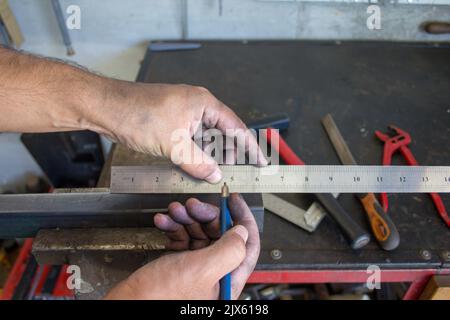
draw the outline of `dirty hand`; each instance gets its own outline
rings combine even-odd
[[[262,165],[267,163],[254,137],[235,113],[212,95],[209,91],[203,88],[185,85],[130,83],[115,80],[111,84],[104,102],[104,110],[96,118],[96,130],[108,136],[113,140],[121,143],[137,151],[168,158],[189,174],[195,177],[213,183],[219,182],[222,176],[218,164],[197,145],[192,138],[196,133],[205,128],[213,128],[225,134],[227,129],[241,129],[243,139],[237,139],[238,143],[243,144],[235,147],[248,152],[248,156],[256,160],[255,164]],[[180,149],[188,151],[180,158],[178,153]],[[182,132],[186,134],[178,136]]]
[[[219,209],[209,204],[203,203],[195,199],[189,199],[184,206],[177,202],[170,204],[168,214],[155,214],[155,224],[160,230],[164,231],[170,240],[167,248],[175,250],[199,249],[177,253],[169,254],[155,260],[141,268],[111,290],[105,298],[110,299],[217,299],[219,295],[219,280],[226,274],[232,271],[232,299],[237,299],[256,264],[260,249],[260,242],[258,229],[253,215],[245,202],[239,194],[231,194],[229,201],[230,212],[235,226],[220,238]]]

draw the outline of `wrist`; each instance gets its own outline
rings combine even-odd
[[[107,136],[115,141],[119,141],[120,129],[125,122],[129,112],[126,107],[130,105],[130,100],[133,96],[133,83],[119,80],[95,76],[97,78],[93,80],[94,88],[94,92],[85,92],[90,96],[86,99],[92,101],[92,103],[84,105],[82,113],[84,121],[84,129],[90,130]]]
[[[48,112],[48,117],[51,121],[54,128],[58,130],[87,130],[98,131],[98,120],[102,113],[105,97],[110,80],[74,67],[69,65],[61,64],[52,64],[58,70],[52,73],[54,76],[52,84],[48,90],[53,93],[50,97],[47,110]],[[65,85],[66,87],[58,88]]]

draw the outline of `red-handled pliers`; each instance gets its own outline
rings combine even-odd
[[[399,150],[407,162],[409,166],[418,166],[418,163],[408,146],[411,142],[411,136],[405,131],[395,126],[391,125],[388,128],[397,133],[392,137],[379,131],[374,131],[377,138],[384,142],[383,165],[391,165],[393,154]],[[450,218],[447,213],[443,202],[438,193],[429,193],[436,207],[439,214],[449,228],[450,226]],[[386,193],[382,193],[381,195],[380,202],[386,212],[388,208],[388,199]]]

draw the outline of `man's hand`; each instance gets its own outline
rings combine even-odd
[[[219,294],[219,280],[226,274],[232,271],[232,298],[237,299],[256,264],[260,249],[260,242],[258,229],[252,213],[242,198],[239,194],[231,194],[229,201],[230,212],[235,226],[219,239],[220,234],[219,221],[219,209],[209,204],[203,203],[195,199],[187,200],[185,207],[179,203],[171,203],[168,214],[155,214],[155,224],[158,228],[166,233],[170,240],[168,248],[174,250],[199,249],[164,256],[142,267],[110,291],[105,299],[217,299]]]
[[[213,128],[218,130],[225,135],[227,130],[241,130],[237,142],[242,144],[235,147],[246,151],[251,159],[256,159],[259,166],[267,163],[257,143],[256,139],[233,111],[217,99],[207,90],[203,88],[184,85],[174,85],[131,83],[116,81],[111,84],[108,96],[105,101],[103,111],[95,121],[97,126],[100,125],[102,133],[134,150],[170,159],[181,167],[184,171],[197,178],[204,179],[212,184],[220,181],[222,176],[218,164],[191,139],[199,130]],[[189,156],[178,159],[179,154],[173,151],[176,144],[183,146],[182,150],[188,150]],[[176,133],[185,132],[185,135],[177,137]]]
[[[258,147],[255,137],[247,131],[244,124],[231,109],[218,100],[204,88],[185,85],[150,84],[121,81],[102,77],[66,64],[32,56],[0,47],[0,131],[17,132],[49,132],[87,129],[102,134],[135,150],[170,159],[192,176],[214,183],[220,182],[221,173],[216,162],[194,143],[191,137],[203,128],[214,128],[225,134],[227,129],[232,130],[241,129],[240,138],[235,149],[247,151],[250,158],[257,162],[252,164],[264,165],[267,161]],[[192,159],[180,158],[174,150],[175,146],[183,146]],[[183,130],[187,134],[181,139],[174,142],[174,134]]]

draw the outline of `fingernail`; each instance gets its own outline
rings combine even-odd
[[[209,176],[205,178],[206,181],[213,184],[216,184],[222,180],[222,173],[220,169],[218,168],[216,168],[213,173],[209,175]]]
[[[247,242],[248,237],[248,233],[247,229],[243,226],[242,225],[238,225],[234,227],[234,232],[238,234],[244,241],[245,242]]]
[[[259,156],[258,162],[258,166],[260,167],[264,167],[268,165],[269,163],[268,159],[264,156],[262,152],[261,152]]]

